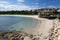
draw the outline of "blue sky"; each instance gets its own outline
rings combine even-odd
[[[41,8],[60,8],[60,0],[0,0],[0,10],[28,10]]]

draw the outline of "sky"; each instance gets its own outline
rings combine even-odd
[[[0,0],[0,11],[4,11],[13,10],[30,10],[42,8],[60,8],[60,0]]]

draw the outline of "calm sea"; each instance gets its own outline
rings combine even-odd
[[[11,31],[25,31],[30,30],[34,28],[38,25],[39,20],[27,17],[22,17],[10,16],[0,16],[0,32]]]

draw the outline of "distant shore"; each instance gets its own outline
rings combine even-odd
[[[1,16],[12,16],[23,17],[28,17],[38,19],[43,20],[41,19],[48,20],[48,19],[43,18],[39,18],[38,15],[0,15]]]
[[[23,17],[27,17],[38,18],[38,15],[0,15],[1,16],[16,16]]]

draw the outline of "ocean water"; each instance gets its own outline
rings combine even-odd
[[[34,28],[38,25],[39,20],[32,18],[27,17],[23,17],[11,16],[0,16],[0,32],[5,32],[9,31],[7,32],[12,31],[27,31],[28,29],[28,31],[33,29]]]

